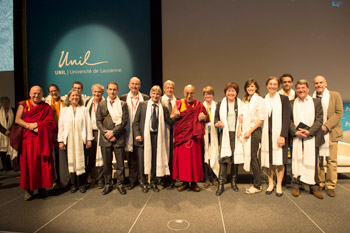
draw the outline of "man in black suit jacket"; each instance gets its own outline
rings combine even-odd
[[[296,92],[298,96],[295,100],[291,102],[292,116],[290,127],[290,133],[292,137],[293,148],[292,155],[293,153],[292,162],[292,171],[293,175],[292,184],[293,190],[292,192],[293,196],[298,197],[300,193],[299,186],[301,181],[310,185],[310,193],[320,199],[324,198],[319,190],[318,171],[318,156],[319,148],[324,142],[324,138],[321,129],[323,122],[323,113],[321,101],[308,95],[309,91],[309,83],[305,80],[299,80],[296,84]],[[307,122],[313,110],[314,112],[313,121],[311,124]],[[299,157],[297,155],[298,147],[302,152],[298,153]],[[315,177],[310,177],[312,173]],[[314,154],[310,154],[312,150]],[[302,159],[300,156],[302,153]]]
[[[105,187],[102,194],[105,195],[112,191],[113,187],[112,178],[112,161],[113,151],[114,151],[117,163],[117,181],[116,185],[118,190],[122,195],[126,194],[126,190],[124,188],[124,150],[126,143],[126,132],[125,128],[128,120],[128,111],[127,104],[123,101],[119,100],[118,95],[118,84],[114,82],[109,82],[107,85],[108,98],[100,102],[98,106],[96,116],[97,126],[100,131],[100,144],[102,151],[103,163],[103,171],[105,179]]]
[[[171,125],[175,122],[170,117],[169,111],[164,111],[168,108],[161,104],[160,99],[162,91],[160,87],[156,85],[150,91],[151,99],[140,103],[135,115],[133,126],[134,144],[136,146],[137,158],[138,156],[140,174],[142,191],[147,194],[148,190],[148,186],[145,173],[150,174],[151,188],[156,192],[160,191],[157,185],[157,176],[160,177],[170,174],[168,163],[168,148],[165,124]]]
[[[128,187],[129,190],[133,189],[137,185],[138,181],[140,172],[140,165],[138,164],[137,157],[136,149],[133,144],[134,137],[133,136],[132,126],[137,109],[140,103],[143,101],[149,100],[149,96],[139,92],[141,85],[140,79],[136,77],[132,77],[129,82],[129,86],[130,92],[121,96],[120,99],[126,102],[128,106],[129,114],[129,119],[128,124],[126,128],[127,132],[126,140],[126,146],[125,151],[127,151],[129,171],[129,178],[130,184]]]

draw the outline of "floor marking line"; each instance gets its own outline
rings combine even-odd
[[[79,199],[64,210],[60,213],[57,215],[52,219],[48,222],[39,228],[35,231],[33,232],[36,233],[45,227],[52,222],[57,218],[67,211],[75,205],[82,200],[87,196],[92,193],[94,192],[89,192],[81,198]]]
[[[289,194],[286,193],[287,198],[303,213],[320,231],[324,233],[326,232],[310,217],[297,203],[293,200],[292,199]]]
[[[130,233],[138,220],[142,213],[148,203],[154,192],[152,192],[145,204],[138,215],[133,224],[128,232],[129,233]]]
[[[20,198],[21,197],[23,197],[23,194],[21,194],[21,195],[10,200],[0,205],[0,208],[9,203]]]
[[[337,185],[338,185],[344,189],[348,191],[350,191],[350,189],[349,189],[338,183]]]
[[[226,229],[224,221],[222,209],[219,195],[218,197],[218,200],[219,204],[220,212],[223,225],[224,233],[226,233]]]

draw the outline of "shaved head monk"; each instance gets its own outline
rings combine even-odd
[[[47,194],[45,189],[52,187],[55,177],[52,152],[53,148],[53,133],[55,126],[53,112],[50,106],[43,101],[42,102],[43,92],[40,86],[33,86],[29,92],[30,99],[19,102],[15,121],[22,129],[22,141],[22,154],[20,158],[20,166],[21,170],[20,185],[26,191],[24,199],[28,201],[33,199],[33,191],[38,189],[39,197],[40,198],[46,197]]]
[[[182,186],[178,187],[178,191],[183,191],[189,189],[199,193],[200,189],[196,182],[203,180],[202,155],[202,142],[205,131],[203,122],[209,122],[209,118],[206,110],[202,103],[194,98],[195,92],[195,87],[192,85],[187,85],[184,89],[184,98],[176,101],[176,103],[171,115],[172,118],[178,118],[174,126],[174,140],[173,175],[174,180],[178,179],[184,182]]]

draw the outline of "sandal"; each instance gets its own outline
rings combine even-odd
[[[262,187],[259,188],[261,189],[258,189],[253,186],[249,187],[251,188],[245,190],[245,193],[248,194],[253,194],[258,193],[262,191]]]

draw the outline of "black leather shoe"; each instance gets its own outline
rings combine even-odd
[[[142,191],[143,193],[147,193],[149,189],[148,190],[148,185],[146,184],[141,184]]]
[[[106,185],[103,190],[102,193],[102,195],[106,195],[112,191],[113,190],[113,186],[111,185]]]
[[[274,188],[270,191],[266,190],[265,194],[266,192],[266,195],[271,195],[273,193],[274,189]],[[277,191],[276,194],[277,196]]]
[[[216,192],[216,196],[220,196],[224,191],[224,184],[222,184],[220,183]]]
[[[86,192],[86,188],[84,184],[83,186],[80,186],[79,189],[81,193],[85,193]]]
[[[131,190],[135,188],[136,187],[136,183],[130,183],[128,187],[128,190]]]
[[[120,186],[118,187],[117,188],[117,189],[121,195],[125,195],[126,194],[126,190],[125,190],[124,186]]]
[[[46,198],[48,195],[47,190],[43,188],[40,188],[38,191],[38,198]]]
[[[103,180],[98,181],[98,185],[97,183],[98,189],[103,189],[104,188],[104,184]]]
[[[157,185],[152,185],[151,188],[152,188],[154,192],[160,192],[160,190]]]
[[[75,193],[78,189],[75,185],[72,185],[70,189],[71,193]]]
[[[168,190],[172,190],[175,189],[175,181],[172,181],[166,189]]]
[[[280,193],[276,192],[276,196],[278,197],[282,197],[283,196],[283,192]]]

